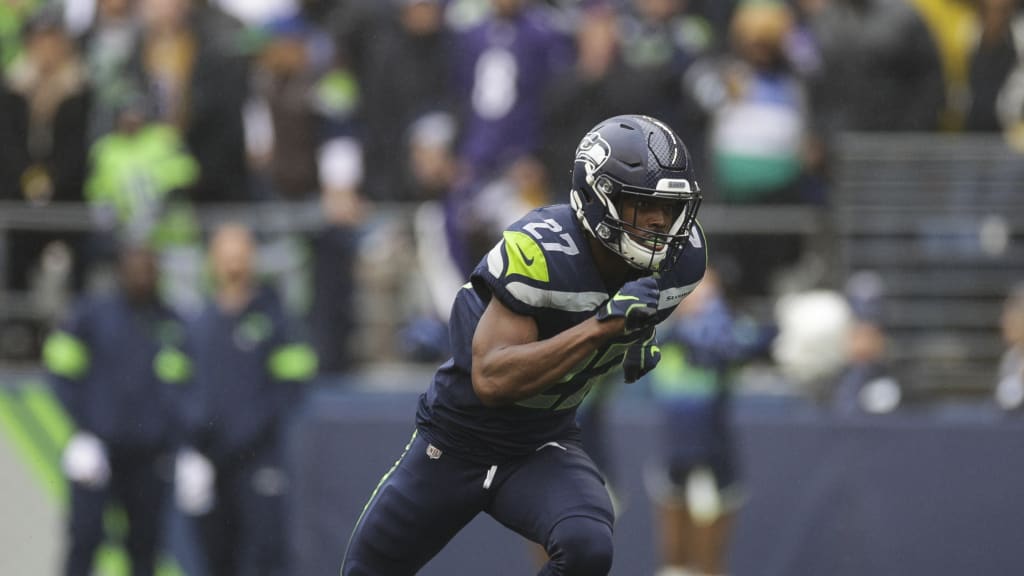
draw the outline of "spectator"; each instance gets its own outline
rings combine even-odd
[[[623,95],[626,99],[625,106],[630,110],[662,118],[680,132],[681,137],[695,145],[694,155],[701,167],[705,162],[704,142],[706,123],[689,94],[684,89],[684,76],[697,59],[711,50],[718,41],[709,22],[693,11],[690,0],[632,0],[632,9],[620,19],[619,32],[625,85],[629,88]]]
[[[491,0],[492,13],[485,21],[459,34],[453,51],[456,97],[461,133],[458,155],[461,162],[472,168],[471,180],[485,182],[523,156],[536,154],[540,145],[542,100],[551,80],[566,69],[571,63],[570,44],[551,25],[544,9],[534,6],[532,0]]]
[[[802,179],[808,168],[805,152],[808,142],[809,110],[803,82],[789,63],[786,49],[794,31],[794,20],[790,9],[782,2],[753,2],[741,4],[736,10],[730,31],[730,53],[720,59],[701,61],[688,74],[694,97],[710,115],[709,156],[714,191],[726,202],[740,204],[804,204]],[[774,293],[778,275],[801,259],[803,240],[799,234],[779,234],[768,236],[731,235],[720,237],[722,257],[732,262],[739,276],[735,281],[739,297],[755,297]]]
[[[183,192],[198,180],[198,165],[186,149],[175,128],[166,124],[151,121],[152,113],[149,101],[138,94],[125,96],[114,111],[116,118],[115,131],[99,139],[90,150],[92,167],[86,185],[86,196],[92,207],[100,229],[114,229],[117,235],[152,243],[161,248],[195,242],[198,236],[197,225],[191,220],[188,205],[183,202]]]
[[[408,161],[412,179],[412,185],[416,192],[416,196],[423,200],[436,200],[443,199],[458,179],[458,167],[454,152],[455,128],[454,120],[449,114],[438,112],[420,117],[408,127],[407,133],[409,153]]]
[[[354,326],[354,273],[356,254],[356,225],[362,221],[364,211],[361,190],[364,169],[357,117],[361,98],[358,81],[328,35],[301,12],[266,23],[262,31],[268,36],[258,56],[252,77],[253,89],[246,113],[247,142],[255,177],[268,185],[260,196],[295,201],[319,201],[326,224],[311,235],[312,263],[303,291],[312,283],[312,307],[308,309],[313,343],[324,360],[323,369],[334,374],[351,368],[350,335]]]
[[[355,322],[356,262],[358,254],[358,225],[363,221],[366,211],[361,189],[364,173],[362,145],[353,132],[353,123],[355,79],[347,69],[335,69],[321,80],[317,90],[324,105],[318,107],[320,116],[325,122],[325,141],[319,145],[316,158],[321,205],[325,216],[324,227],[313,236],[314,266],[313,273],[314,295],[311,319],[314,341],[325,371],[335,373],[351,368],[352,350],[351,332]]]
[[[93,217],[93,232],[89,248],[90,279],[95,282],[103,278],[117,238],[149,243],[160,251],[163,274],[160,284],[161,294],[179,313],[188,314],[196,309],[200,296],[197,282],[201,275],[201,256],[199,248],[199,226],[195,212],[185,193],[198,179],[197,161],[188,153],[175,127],[152,121],[152,108],[148,99],[140,94],[126,94],[115,104],[116,130],[98,139],[91,149],[91,169],[86,185],[86,195]]]
[[[574,67],[557,77],[547,91],[544,113],[544,142],[542,159],[548,171],[552,190],[566,189],[570,185],[563,151],[572,144],[567,135],[584,130],[600,118],[628,112],[638,112],[662,118],[692,145],[690,149],[699,164],[703,164],[703,138],[705,123],[693,103],[682,90],[684,74],[697,57],[713,47],[714,35],[707,21],[689,10],[692,3],[685,0],[634,0],[621,11],[615,2],[586,2],[577,16],[575,31],[576,57]]]
[[[943,131],[960,131],[964,129],[966,117],[970,103],[970,96],[968,84],[968,70],[970,54],[977,42],[978,12],[980,1],[947,0],[938,2],[913,0],[909,2],[925,24],[936,47],[942,69],[945,88],[945,102],[940,114],[939,129]],[[803,0],[810,2],[817,0]]]
[[[574,68],[556,78],[547,92],[544,111],[544,139],[541,156],[550,182],[551,190],[568,190],[571,185],[571,160],[565,152],[574,146],[576,135],[583,133],[601,119],[632,111],[636,101],[650,95],[642,90],[634,90],[621,56],[620,18],[612,6],[601,3],[582,12],[576,30],[576,47],[577,55]]]
[[[570,43],[552,25],[551,11],[534,5],[533,0],[491,0],[491,14],[481,22],[458,34],[452,51],[457,115],[461,130],[456,150],[461,169],[460,178],[446,199],[446,231],[451,254],[464,276],[468,276],[479,256],[509,222],[502,220],[504,214],[514,214],[549,201],[545,169],[537,159],[541,144],[544,96],[552,81],[571,64]],[[502,202],[508,210],[493,208],[496,200]]]
[[[86,168],[86,133],[91,95],[87,83],[86,71],[64,27],[61,11],[48,6],[34,14],[24,25],[25,52],[9,69],[0,96],[0,198],[20,201],[30,206],[44,207],[54,202],[81,202]],[[45,247],[56,240],[66,242],[73,254],[79,254],[79,235],[30,230],[9,233],[7,273],[9,288],[20,291],[29,290],[32,271]],[[79,289],[84,282],[80,256],[74,259],[73,285]]]
[[[1002,335],[1006,348],[999,366],[997,385],[995,391],[995,398],[998,405],[1006,411],[1019,411],[1024,404],[1024,284],[1018,284],[1012,289],[1005,302],[1001,319]]]
[[[823,73],[815,84],[814,108],[820,132],[829,137],[843,131],[931,131],[937,129],[944,103],[945,87],[939,55],[928,28],[910,3],[903,0],[825,0],[820,2],[805,2],[811,29],[821,49],[823,61]]]
[[[111,499],[120,502],[129,522],[126,546],[133,576],[154,575],[156,555],[164,522],[163,504],[169,487],[164,467],[178,440],[182,421],[179,413],[181,388],[190,385],[191,369],[185,328],[177,316],[157,299],[157,259],[149,248],[125,247],[120,254],[120,288],[111,295],[79,302],[70,318],[48,338],[44,350],[44,363],[52,376],[58,395],[75,425],[75,432],[64,451],[62,463],[70,485],[69,543],[64,570],[65,575],[87,576],[91,574],[95,553],[104,539],[104,512]]]
[[[443,6],[441,0],[391,0],[397,5],[377,26],[377,33],[370,37],[364,52],[366,61],[357,66],[365,89],[361,117],[366,127],[363,139],[366,148],[367,172],[364,195],[373,200],[420,200],[408,162],[409,154],[407,132],[416,120],[431,113],[451,111],[450,35],[443,23]]]
[[[726,301],[717,274],[710,269],[701,284],[677,309],[662,337],[662,366],[650,376],[653,393],[662,413],[663,459],[661,477],[650,476],[648,488],[659,509],[663,568],[658,576],[685,574],[725,574],[726,556],[734,515],[741,502],[740,485],[729,417],[730,398],[735,368],[757,355],[766,352],[774,335],[774,329],[760,326],[732,309]]]
[[[996,132],[1011,129],[1024,118],[1024,17],[1016,12],[1017,0],[982,0],[978,5],[980,20],[980,28],[974,50],[970,57],[969,70],[970,105],[966,121],[966,129],[970,131]]]
[[[779,201],[800,202],[798,183],[803,170],[803,156],[809,111],[802,81],[793,71],[787,58],[786,45],[793,32],[793,16],[785,4],[773,2],[744,3],[736,10],[730,32],[731,56],[721,63],[719,74],[721,100],[705,99],[712,118],[710,152],[716,191],[724,200],[735,202]]]
[[[140,0],[140,15],[142,23],[141,51],[144,74],[155,95],[157,119],[177,127],[200,166],[200,178],[190,191],[192,199],[201,202],[244,202],[250,199],[247,179],[242,112],[247,96],[247,54],[241,49],[242,27],[215,8],[189,0]]]
[[[270,183],[269,197],[296,200],[314,198],[319,194],[318,151],[324,141],[340,134],[350,137],[354,136],[353,121],[358,103],[358,84],[350,72],[342,67],[334,66],[336,59],[333,43],[325,33],[299,14],[269,22],[263,30],[268,36],[255,62],[252,79],[253,86],[246,115],[246,130],[251,162],[257,173],[265,173]]]
[[[89,128],[89,140],[91,144],[117,127],[117,109],[134,94],[145,92],[146,87],[142,77],[142,63],[138,51],[140,34],[135,2],[131,0],[98,0],[95,19],[82,41],[84,59],[95,95],[91,108]]]
[[[248,228],[230,223],[219,228],[210,241],[210,257],[216,293],[193,327],[196,345],[195,393],[191,395],[188,410],[188,439],[191,445],[179,454],[176,470],[178,504],[186,513],[198,517],[205,560],[211,575],[228,576],[282,575],[286,573],[286,493],[289,479],[285,466],[285,432],[302,390],[298,387],[316,374],[316,357],[308,347],[296,340],[292,326],[274,292],[256,285],[254,265],[255,242]]]
[[[445,214],[441,199],[446,196],[457,178],[457,166],[453,149],[455,130],[454,122],[450,115],[443,113],[431,113],[417,120],[409,129],[410,166],[417,195],[425,200],[416,208],[413,222],[418,272],[423,282],[416,283],[420,309],[413,312],[411,320],[399,335],[406,356],[417,359],[434,359],[448,355],[447,321],[454,298],[465,277],[453,258],[449,245],[449,238],[445,233]]]
[[[886,413],[897,408],[903,397],[902,388],[889,365],[887,355],[887,341],[883,314],[884,296],[881,276],[870,272],[858,272],[851,276],[846,282],[846,294],[852,314],[850,329],[845,347],[847,355],[846,365],[837,377],[832,396],[832,405],[839,413]]]
[[[326,221],[323,228],[312,237],[313,259],[313,277],[314,293],[311,312],[309,317],[313,340],[320,363],[323,373],[337,374],[351,369],[353,360],[353,334],[356,327],[356,263],[358,252],[358,232],[356,225],[360,219],[360,206],[353,201],[354,193],[344,188],[326,189],[320,198]]]

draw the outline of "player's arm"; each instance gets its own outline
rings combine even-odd
[[[473,357],[472,380],[474,391],[485,406],[497,406],[514,403],[536,395],[558,381],[608,339],[623,333],[625,324],[623,318],[611,318],[601,321],[593,317],[548,339],[538,340],[538,326],[532,317],[515,313],[497,299],[492,297],[479,322],[473,338],[472,353]]]

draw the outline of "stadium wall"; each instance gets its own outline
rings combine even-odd
[[[739,398],[735,416],[747,500],[739,516],[730,556],[730,573],[741,576],[846,575],[940,575],[1021,573],[1024,567],[1019,545],[1024,532],[1024,507],[1019,504],[1024,477],[1024,422],[1001,416],[985,405],[944,406],[873,417],[839,417],[802,402],[760,398]],[[295,431],[294,552],[296,575],[335,575],[351,528],[380,476],[390,467],[412,433],[415,394],[362,395],[326,391],[317,395]],[[656,537],[642,475],[655,460],[657,444],[656,415],[643,399],[626,397],[615,403],[610,419],[614,470],[623,509],[616,526],[616,552],[613,574],[623,576],[651,575],[656,569]],[[530,574],[535,570],[529,544],[487,517],[479,517],[421,572],[425,576]]]

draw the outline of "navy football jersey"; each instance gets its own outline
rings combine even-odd
[[[545,443],[573,437],[578,433],[575,423],[576,409],[599,377],[619,365],[629,344],[639,338],[639,332],[610,339],[556,383],[539,394],[514,404],[497,407],[483,406],[473,389],[471,381],[473,335],[482,314],[492,296],[516,313],[533,317],[538,325],[540,339],[547,339],[586,320],[611,297],[591,254],[588,238],[568,205],[554,205],[533,210],[506,230],[501,241],[484,257],[457,296],[452,309],[449,326],[453,357],[438,369],[428,390],[420,398],[417,414],[418,426],[424,436],[438,447],[483,462],[527,454]],[[664,321],[686,295],[693,291],[702,278],[706,267],[706,250],[700,226],[695,224],[688,246],[674,266],[658,277],[660,290],[659,319]]]

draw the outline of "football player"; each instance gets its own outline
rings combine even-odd
[[[654,367],[660,358],[654,328],[700,283],[706,268],[705,240],[696,218],[702,195],[687,148],[672,129],[649,116],[625,115],[604,120],[584,136],[575,154],[571,203],[537,208],[509,227],[459,291],[449,317],[453,357],[440,367],[418,405],[415,431],[402,456],[377,486],[353,530],[341,571],[345,576],[414,574],[478,513],[485,512],[509,528],[544,547],[549,558],[539,574],[593,576],[608,573],[612,565],[612,505],[600,474],[581,447],[574,412],[598,378],[621,363],[626,381],[634,381]]]

